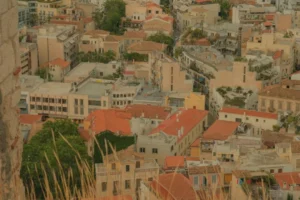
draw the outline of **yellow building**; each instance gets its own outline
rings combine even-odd
[[[198,157],[199,159],[200,155],[200,144],[201,138],[199,138],[195,140],[190,147],[190,156],[193,157]]]
[[[173,106],[180,107],[188,109],[194,109],[205,110],[205,95],[198,93],[193,92],[187,93],[180,93],[174,92],[176,93],[171,93],[166,96],[165,99],[165,106]]]

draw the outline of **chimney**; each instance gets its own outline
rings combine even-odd
[[[144,118],[144,110],[141,115],[142,118]]]
[[[181,131],[181,135],[185,134],[184,133],[184,128],[185,127],[181,126],[181,130],[179,131]]]
[[[179,119],[177,114],[176,119],[176,121],[179,122]]]
[[[180,131],[182,130],[178,130],[178,138],[182,137],[181,136],[180,134],[181,132]]]

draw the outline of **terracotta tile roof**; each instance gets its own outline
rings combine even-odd
[[[168,174],[163,174],[159,176],[158,180],[156,180],[152,181],[151,186],[162,198],[162,199],[175,200],[196,200],[197,196],[195,192],[191,183],[190,182],[184,175],[176,173],[170,173]]]
[[[218,112],[227,113],[228,113],[240,115],[250,116],[262,118],[277,119],[278,119],[278,114],[263,112],[251,110],[241,109],[237,108],[225,107],[223,109]]]
[[[87,17],[83,19],[84,23],[89,23],[93,21],[93,18],[91,17]]]
[[[284,51],[283,50],[279,50],[275,52],[272,57],[273,57],[274,61],[275,60],[281,57],[282,56]]]
[[[133,71],[128,71],[126,70],[122,73],[125,75],[135,75],[135,72]]]
[[[93,30],[89,31],[83,34],[86,35],[107,35],[110,33],[108,31],[102,30]]]
[[[279,185],[282,191],[283,190],[290,190],[290,186],[293,185],[294,185],[293,188],[294,191],[299,191],[300,189],[300,172],[288,172],[284,173],[278,173],[274,174],[274,179],[275,177],[276,181]],[[284,186],[285,184],[285,188]]]
[[[71,63],[60,58],[57,58],[53,60],[48,63],[52,65],[57,65],[63,68],[65,68],[69,66],[70,64]]]
[[[209,0],[197,0],[194,2],[199,3],[209,3],[213,1]]]
[[[144,118],[154,119],[158,119],[165,120],[171,112],[171,109],[172,108],[159,106],[151,105],[135,104],[133,105],[128,105],[125,110],[129,113],[134,117],[141,117],[143,113],[144,114]]]
[[[273,97],[275,97],[285,99],[289,99],[300,100],[300,91],[296,89],[292,89],[293,85],[300,85],[300,81],[294,80],[285,80],[287,81],[282,81],[281,84],[271,85],[266,87],[262,90],[259,93],[260,96]],[[290,88],[286,88],[282,87],[285,85],[289,85]]]
[[[273,31],[269,29],[266,29],[261,32],[263,33],[271,33]]]
[[[207,38],[203,38],[198,40],[194,43],[201,46],[210,46],[211,44]]]
[[[197,157],[193,157],[177,156],[168,156],[165,158],[164,169],[173,168],[183,168],[185,165],[185,161],[184,161],[186,158],[186,161],[198,161],[201,159]]]
[[[152,14],[154,15],[148,15],[145,20],[144,23],[151,21],[152,21],[156,20],[154,21],[159,22],[158,20],[162,20],[169,23],[171,22],[172,23],[174,22],[174,18],[172,16],[166,15],[156,15]]]
[[[285,142],[291,143],[294,139],[295,134],[286,134],[275,132],[274,132],[267,130],[263,130],[261,140],[262,138],[262,143],[269,148],[275,148],[275,144]]]
[[[138,42],[131,44],[128,48],[128,50],[133,51],[164,51],[167,46],[167,45],[160,43],[149,41],[141,41],[143,42]]]
[[[143,31],[127,31],[124,33],[124,37],[129,38],[142,38],[142,39],[147,37],[147,34]]]
[[[125,38],[122,36],[112,35],[108,35],[105,39],[106,42],[118,42],[123,40]]]
[[[204,132],[202,137],[203,137],[204,140],[224,140],[228,139],[228,137],[234,134],[240,124],[240,122],[225,121],[221,120],[217,120]]]
[[[77,25],[81,22],[79,21],[72,21],[58,20],[50,20],[50,23],[53,24],[60,24],[73,25]]]
[[[155,7],[157,8],[161,8],[160,5],[157,4],[153,2],[147,2],[147,3],[146,5],[147,9]]]
[[[160,124],[158,127],[153,130],[152,130],[151,134],[154,134],[159,132],[163,132],[169,135],[177,136],[179,141],[180,141],[197,125],[207,117],[208,113],[209,112],[204,110],[190,109],[181,109],[176,113],[171,116]],[[183,127],[183,135],[179,137],[178,137],[178,133]]]
[[[232,171],[232,174],[235,175],[236,178],[247,178],[251,177],[251,175],[249,171],[245,170],[236,170]]]
[[[32,124],[36,122],[38,122],[42,120],[42,115],[38,115],[24,114],[20,114],[20,123],[23,124]]]
[[[161,18],[155,18],[147,20],[146,20],[143,25],[143,30],[146,31],[171,31],[172,29],[172,23],[171,25],[168,21],[160,19]]]
[[[218,165],[213,165],[211,166],[197,166],[189,167],[188,170],[189,175],[202,174],[216,173],[220,173],[221,171],[221,167]]]
[[[121,135],[131,135],[131,129],[130,124],[131,114],[124,111],[122,110],[108,109],[106,110],[96,110],[89,114],[89,116],[84,120],[92,122],[91,123],[91,130],[96,133],[94,134],[99,134],[99,133],[107,130],[111,131],[115,133],[119,133]]]
[[[275,14],[266,14],[265,17],[266,20],[273,21],[274,19]]]
[[[199,147],[200,145],[201,138],[197,138],[191,145],[191,147]]]
[[[272,22],[268,21],[266,21],[265,23],[264,21],[264,26],[269,27],[267,26],[272,26],[273,25]]]

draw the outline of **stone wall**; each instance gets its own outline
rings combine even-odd
[[[17,108],[17,104],[20,98],[20,87],[19,82],[20,68],[17,67],[20,66],[18,35],[18,28],[17,30],[18,21],[17,0],[0,0],[0,200],[24,200],[24,191],[20,177],[20,170],[22,154],[23,140],[19,130],[19,113]]]

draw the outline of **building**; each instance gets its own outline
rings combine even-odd
[[[124,37],[122,36],[112,35],[110,35],[106,37],[104,43],[104,52],[111,51],[115,52],[116,56],[116,57],[118,60],[125,51]]]
[[[110,61],[112,62],[106,64],[104,63],[82,62],[80,63],[64,76],[64,82],[73,83],[74,83],[78,84],[87,79],[90,77],[95,78],[105,78],[110,76],[118,70],[121,66],[121,62],[114,61]]]
[[[164,52],[167,46],[167,45],[160,43],[149,41],[143,41],[141,42],[136,42],[132,44],[127,47],[127,52],[129,53],[133,53],[133,52],[141,54],[149,54],[155,51],[157,51]]]
[[[37,132],[41,130],[44,122],[45,121],[41,115],[37,115],[21,114],[20,117],[20,127],[23,138],[24,143],[27,143]]]
[[[179,173],[169,173],[167,174],[162,174],[156,179],[155,179],[150,183],[149,184],[143,183],[141,189],[141,197],[144,198],[149,196],[152,199],[150,200],[167,199],[173,200],[178,199],[183,199],[194,200],[198,199],[197,195],[192,185],[188,179],[183,175]]]
[[[127,105],[125,109],[126,112],[131,114],[132,117],[130,121],[132,133],[135,134],[139,135],[143,134],[148,133],[153,129],[157,127],[160,123],[167,119],[172,113],[172,109],[168,107],[140,104],[130,104],[132,105]]]
[[[177,155],[184,155],[192,142],[202,134],[208,122],[207,119],[208,112],[194,109],[181,109],[172,115],[167,119],[158,125],[158,127],[151,131],[151,133],[147,135],[139,135],[137,142],[137,148],[139,152],[150,158],[156,159],[159,164],[162,165],[164,164],[164,160],[166,156]]]
[[[60,58],[55,58],[57,59],[52,60],[48,63],[43,66],[46,67],[48,71],[49,77],[50,80],[53,81],[59,82],[63,82],[65,76],[70,70],[70,62],[64,60]]]
[[[30,12],[29,7],[27,2],[22,2],[18,1],[18,28],[20,29],[24,27],[24,26],[28,26],[30,22],[29,23],[30,16]]]
[[[300,81],[294,80],[284,80],[279,84],[269,86],[263,89],[258,95],[259,96],[258,101],[258,110],[264,112],[276,112],[280,111],[285,112],[289,112],[298,113],[300,110],[300,93],[298,89],[298,85],[300,85]]]
[[[292,195],[296,199],[300,197],[300,190],[299,186],[300,182],[299,172],[288,172],[286,173],[276,173],[275,172],[274,177],[276,181],[279,186],[279,190],[271,191],[271,195],[274,194],[274,196],[280,196],[280,197],[284,198],[288,198],[288,195]]]
[[[42,84],[44,83],[44,80],[38,76],[28,75],[23,75],[20,77],[21,93],[20,100],[18,105],[21,114],[28,114],[30,103],[30,93],[34,91],[36,89]]]
[[[201,148],[201,153],[204,152],[211,152],[213,148],[215,141],[223,141],[227,140],[230,136],[235,135],[236,135],[238,131],[238,127],[240,126],[240,122],[233,122],[221,120],[217,120],[203,133],[200,144]]]
[[[173,23],[174,19],[171,17],[167,16],[165,17],[149,17],[143,22],[142,29],[147,35],[148,37],[152,35],[160,32],[166,34],[164,35],[172,36],[173,32]]]
[[[200,190],[204,188],[210,188],[213,190],[222,186],[223,186],[223,179],[221,169],[222,168],[218,165],[203,165],[201,166],[189,165],[187,169],[188,171],[188,176],[193,186],[194,190]]]
[[[209,25],[217,23],[218,17],[219,19],[218,14],[220,11],[220,6],[219,4],[215,4],[211,3],[213,4],[197,5],[191,5],[185,9],[177,11],[176,21],[177,19],[178,28],[182,31],[190,27],[194,27],[198,25]]]
[[[59,25],[50,25],[45,25],[39,28],[38,27],[37,42],[39,54],[39,64],[43,64],[57,58],[60,58],[71,63],[71,69],[76,63],[76,56],[75,56],[78,51],[78,42],[80,38],[79,34],[77,33],[74,25],[69,25],[63,26]]]
[[[168,93],[165,97],[165,105],[167,106],[183,108],[189,109],[193,108],[194,109],[205,110],[206,100],[205,95],[201,93],[193,92],[188,93],[186,92],[171,92],[173,93]]]
[[[36,13],[38,16],[39,24],[43,24],[49,22],[52,17],[57,15],[61,13],[63,9],[64,8],[68,5],[64,4],[66,2],[60,1],[52,1],[48,2],[42,1],[44,2],[36,1],[35,5],[36,7]]]
[[[89,52],[93,52],[97,51],[100,52],[104,52],[104,42],[105,38],[109,35],[109,32],[101,30],[92,30],[84,33],[81,38],[79,44],[79,48],[81,52],[85,52],[85,53]]]
[[[107,130],[120,135],[132,135],[131,127],[130,124],[131,114],[123,110],[108,109],[106,110],[96,110],[92,112],[85,118],[83,123],[84,125],[84,129],[86,130],[90,130],[92,133],[92,135],[96,135],[102,132]],[[118,126],[115,125],[118,124]]]
[[[280,32],[284,32],[288,29],[292,28],[292,25],[293,21],[292,23],[293,16],[290,14],[285,14],[277,13],[275,16],[274,20],[276,29],[276,31]]]
[[[95,29],[95,24],[92,18],[93,17],[83,17],[76,13],[76,12],[75,8],[74,11],[76,14],[70,15],[59,15],[52,17],[50,21],[49,22],[50,24],[63,25],[75,25],[77,30],[82,33],[86,31],[90,31]]]
[[[21,74],[34,75],[38,68],[38,52],[37,45],[34,43],[20,43],[20,51],[21,69]]]
[[[261,131],[264,130],[273,130],[273,127],[278,124],[279,117],[278,114],[272,113],[253,111],[255,110],[248,110],[236,108],[224,107],[219,112],[219,118],[220,120],[233,121],[251,124],[253,128],[254,127],[253,131],[253,136],[254,136],[258,133],[260,137],[261,135]]]
[[[146,40],[147,34],[145,31],[126,31],[123,36],[125,41],[125,48],[126,48],[130,45],[137,42],[141,42],[145,40]]]
[[[158,178],[159,171],[159,167],[156,162],[152,159],[146,159],[140,154],[135,152],[131,148],[117,152],[117,158],[113,155],[108,155],[106,160],[105,158],[103,163],[99,163],[95,164],[96,172],[96,185],[97,197],[109,196],[122,195],[131,195],[136,196],[139,190],[139,188],[142,182],[147,182]]]
[[[181,173],[185,175],[187,174],[186,169],[188,160],[189,161],[200,161],[200,158],[198,157],[176,156],[167,156],[165,159],[165,161],[163,169],[165,173],[172,173],[176,172],[177,173]]]

